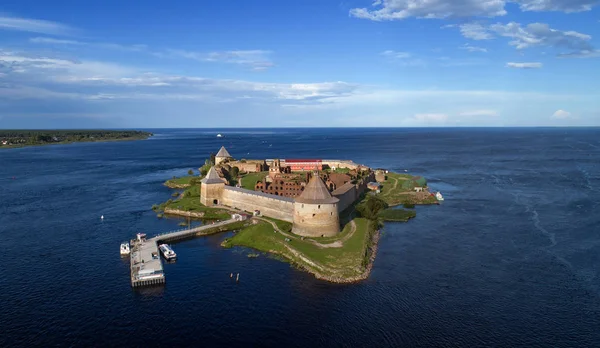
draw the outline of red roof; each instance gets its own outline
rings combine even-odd
[[[303,162],[316,163],[320,163],[323,161],[320,159],[285,159],[285,162],[288,163],[296,163]]]

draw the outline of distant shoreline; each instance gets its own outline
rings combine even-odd
[[[125,130],[31,130],[0,130],[0,149],[13,149],[38,146],[55,145],[61,145],[78,143],[121,141],[145,140],[154,135],[152,132]]]

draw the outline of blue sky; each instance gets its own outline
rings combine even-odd
[[[281,127],[330,126],[600,126],[600,3],[595,0],[356,0],[344,1],[315,0],[177,1],[37,1],[19,0],[0,3],[0,128],[155,127]]]

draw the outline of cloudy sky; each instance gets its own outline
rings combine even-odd
[[[226,127],[383,126],[600,126],[600,5],[598,0],[335,0],[155,1],[19,1],[0,3],[0,128],[147,127]]]

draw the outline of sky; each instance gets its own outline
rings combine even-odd
[[[114,1],[4,0],[0,5],[0,128],[49,128],[304,127],[600,126],[600,0],[328,0]]]

